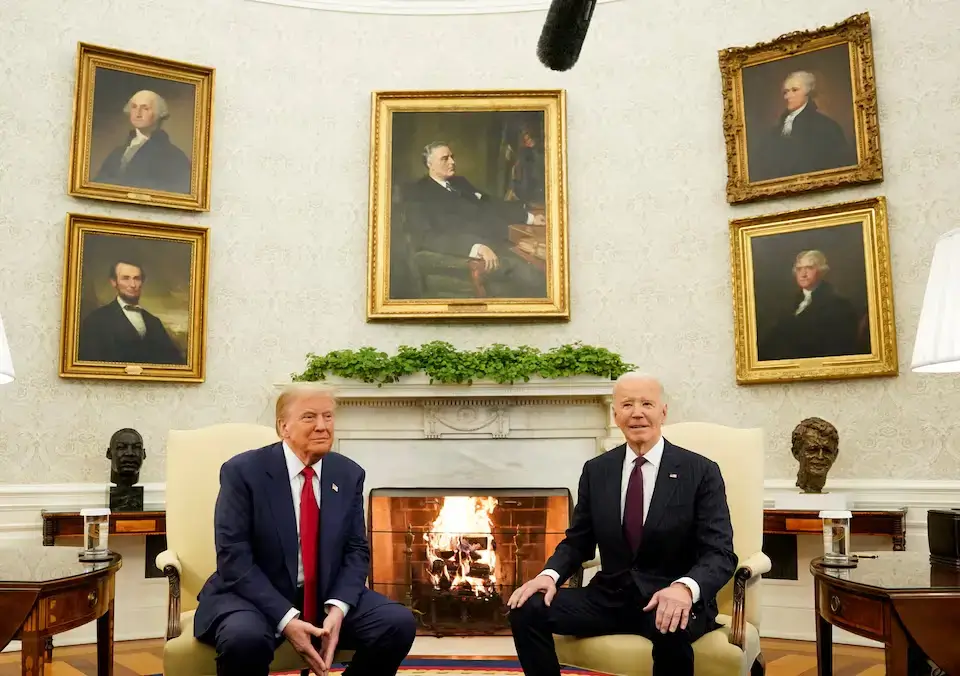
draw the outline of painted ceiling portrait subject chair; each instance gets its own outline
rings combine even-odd
[[[693,644],[696,676],[761,676],[765,670],[759,639],[761,575],[770,571],[771,561],[761,550],[763,534],[763,480],[764,446],[762,430],[733,428],[714,424],[691,422],[663,426],[663,436],[675,444],[696,452],[718,463],[724,480],[734,533],[734,549],[739,559],[735,576],[720,592],[717,599],[719,614],[717,620],[721,627],[704,635]],[[639,676],[652,674],[652,643],[644,637],[632,635],[610,635],[585,638],[554,636],[558,657],[561,664],[623,676]],[[597,559],[584,564],[585,569],[600,566]]]
[[[213,517],[219,486],[219,475],[222,464],[239,453],[279,441],[274,428],[258,425],[232,423],[215,425],[195,430],[170,430],[166,452],[166,504],[167,550],[157,555],[156,564],[169,580],[168,618],[163,658],[164,673],[179,676],[216,676],[215,648],[194,639],[193,618],[198,604],[197,596],[205,581],[216,569]],[[303,669],[306,665],[291,645],[285,640],[276,652],[270,671]],[[336,661],[348,661],[351,652],[337,651]]]

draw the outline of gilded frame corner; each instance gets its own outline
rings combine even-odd
[[[726,190],[728,204],[733,204],[882,181],[883,171],[877,100],[877,89],[869,13],[860,13],[831,26],[826,26],[813,30],[788,33],[773,40],[751,46],[727,48],[719,51],[719,63],[722,80],[723,112],[722,122],[726,148],[728,175]],[[856,146],[858,161],[855,165],[751,182],[749,176],[746,114],[743,81],[743,71],[745,67],[776,61],[844,43],[848,45]]]
[[[735,337],[736,380],[738,385],[897,376],[899,369],[896,335],[886,199],[880,196],[860,200],[753,217],[730,220],[730,231]],[[755,285],[755,264],[752,240],[759,236],[793,233],[856,223],[861,224],[866,287],[869,352],[826,357],[760,360]]]
[[[484,321],[508,320],[521,321],[570,320],[567,179],[566,99],[564,90],[441,90],[437,91],[376,91],[372,93],[366,315],[368,321],[389,320],[461,320]],[[542,112],[545,159],[545,267],[547,298],[431,298],[399,299],[390,297],[391,273],[393,118],[394,113],[419,112],[500,112],[506,111]]]
[[[206,371],[206,343],[209,254],[209,229],[202,226],[161,223],[123,218],[67,213],[66,227],[60,339],[59,374],[62,378],[194,383],[204,382]],[[79,355],[81,322],[80,311],[83,288],[82,272],[86,236],[91,234],[137,238],[150,241],[182,242],[190,245],[188,309],[189,323],[187,345],[184,355],[186,363],[182,365],[170,364],[130,363],[116,361],[82,360]]]
[[[77,49],[76,74],[68,181],[68,194],[75,197],[196,211],[209,211],[211,198],[212,148],[215,68],[192,64],[80,42]],[[97,68],[104,68],[141,76],[168,80],[194,86],[192,149],[190,168],[190,193],[111,184],[94,180],[91,164],[91,150],[93,139],[94,93]]]

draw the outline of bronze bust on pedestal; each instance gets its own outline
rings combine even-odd
[[[143,487],[134,485],[139,482],[139,473],[146,455],[141,435],[135,429],[126,428],[116,431],[112,436],[105,456],[111,460],[111,483],[116,485],[110,486],[110,510],[120,512],[132,512],[143,511]]]
[[[821,493],[829,471],[838,456],[839,436],[836,427],[830,423],[818,417],[811,417],[800,422],[792,432],[792,455],[800,462],[799,466],[796,485],[805,493]]]

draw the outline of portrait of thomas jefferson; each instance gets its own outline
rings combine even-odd
[[[194,121],[193,108],[194,87],[187,84],[98,68],[95,92],[90,167],[90,177],[94,182],[127,187],[140,190],[190,194],[191,190],[192,162],[191,157]]]
[[[843,291],[830,282],[832,269],[823,251],[811,249],[797,252],[790,272],[793,280],[793,289],[787,293],[785,285],[777,285],[775,292],[780,298],[763,298],[766,317],[762,317],[758,298],[758,361],[793,359],[820,358],[870,353],[865,282],[858,284],[854,277],[865,274],[862,256],[857,270],[857,261],[848,258],[841,264],[847,266]],[[856,304],[844,294],[855,289],[861,302]]]
[[[80,285],[82,295],[77,352],[78,361],[136,364],[186,365],[189,325],[190,245],[185,243],[157,241],[121,236],[87,234]]]
[[[434,122],[396,115],[394,123],[391,242],[391,296],[401,298],[544,298],[548,295],[545,267],[545,160],[543,148],[542,114],[508,113],[481,113],[466,117],[446,112],[446,118],[437,116]],[[438,127],[449,134],[448,138],[432,136]],[[415,145],[415,140],[429,139],[422,145]]]
[[[846,45],[839,46],[746,68],[743,77],[748,155],[749,180],[753,182],[783,178],[858,165],[853,98]]]

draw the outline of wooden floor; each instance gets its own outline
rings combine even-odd
[[[762,644],[767,663],[767,676],[810,676],[816,674],[815,644],[811,643],[768,639],[763,639]],[[123,642],[116,644],[114,676],[142,676],[162,673],[162,640],[158,640]],[[834,676],[881,676],[885,675],[883,651],[878,649],[839,645],[834,645]],[[55,648],[53,669],[46,676],[92,676],[96,674],[96,654],[94,645]],[[0,656],[0,676],[18,676],[20,672],[20,653],[6,653]]]

